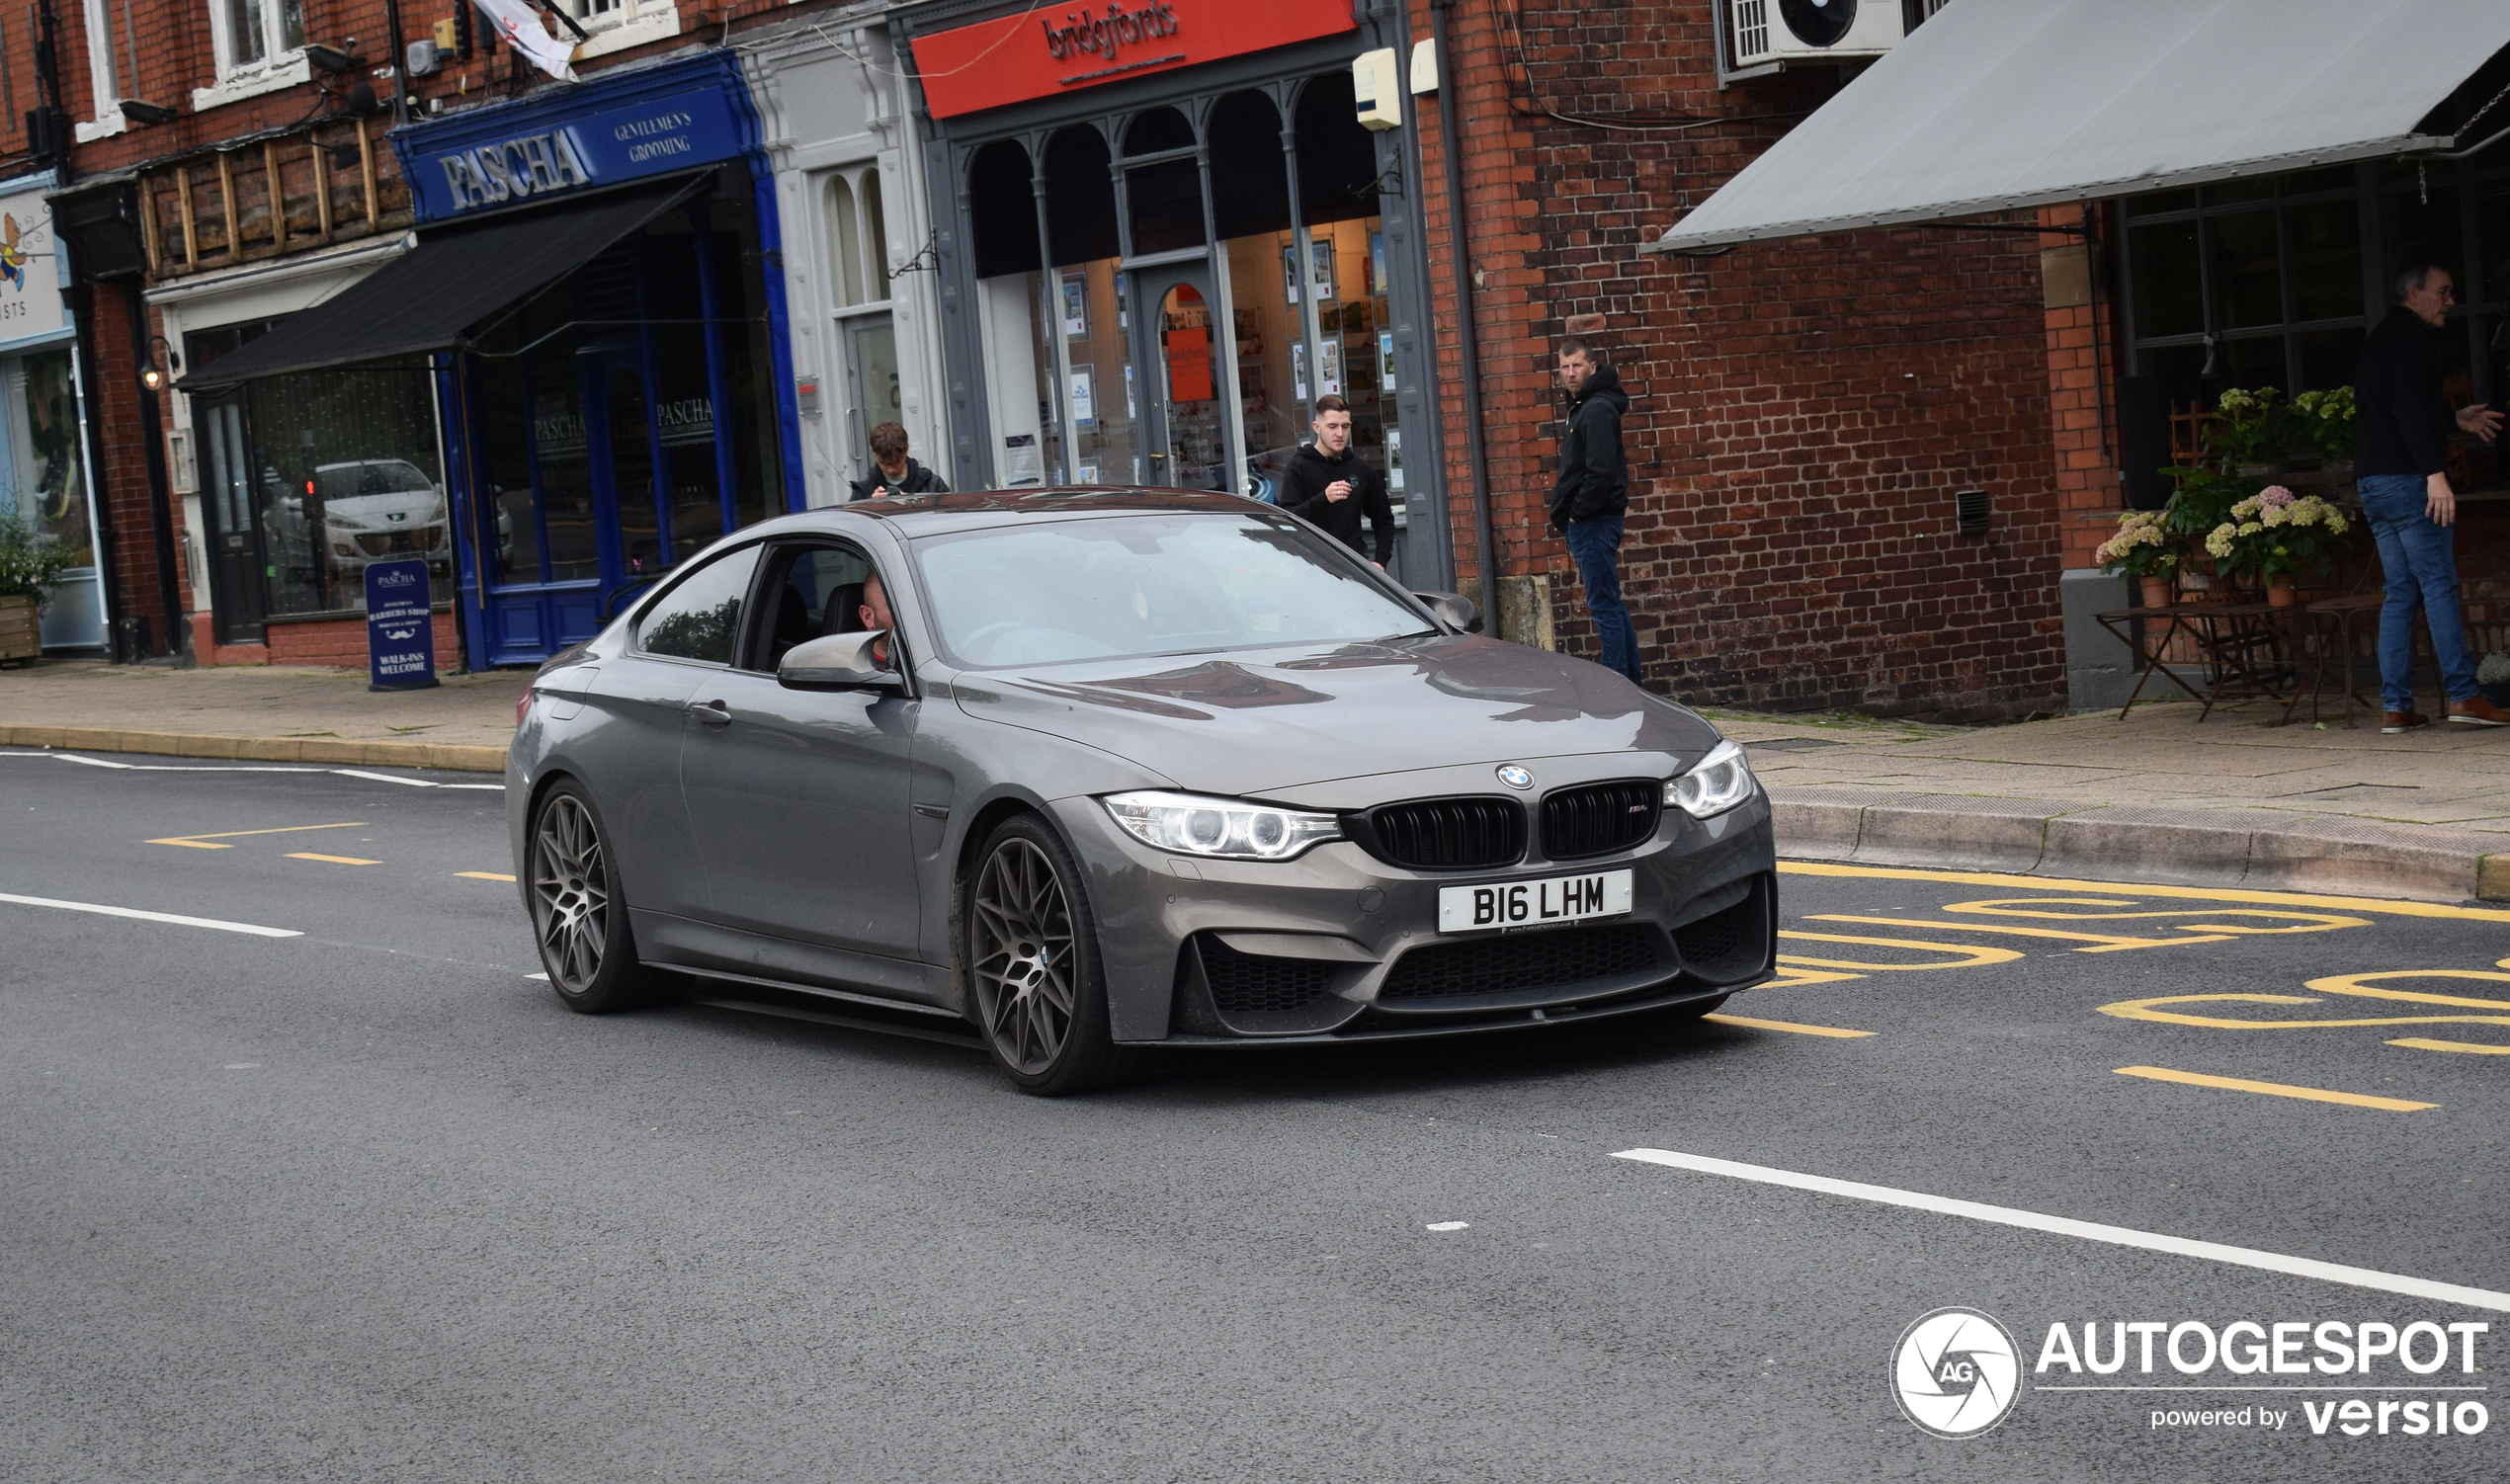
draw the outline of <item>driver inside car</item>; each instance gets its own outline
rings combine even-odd
[[[873,643],[871,657],[878,668],[884,670],[891,668],[886,634],[894,623],[885,596],[884,588],[876,571],[865,578],[859,612],[860,622],[865,629],[880,631],[883,636]]]

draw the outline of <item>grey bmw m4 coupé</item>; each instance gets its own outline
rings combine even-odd
[[[552,987],[575,1010],[598,1013],[650,1002],[697,975],[970,1021],[1007,1078],[1035,1094],[1074,1093],[1123,1077],[1146,1047],[1347,1041],[1554,1025],[1637,1012],[1697,1016],[1773,971],[1776,902],[1771,810],[1740,750],[1697,715],[1593,663],[1484,637],[1463,599],[1410,593],[1305,522],[1234,495],[1095,489],[897,497],[780,517],[720,540],[535,679],[511,753],[507,795],[517,874]]]

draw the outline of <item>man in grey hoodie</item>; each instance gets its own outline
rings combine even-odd
[[[1549,502],[1549,524],[1563,535],[1584,588],[1588,609],[1598,631],[1602,663],[1636,683],[1643,681],[1634,630],[1621,594],[1617,560],[1628,500],[1628,471],[1619,425],[1631,402],[1614,370],[1582,340],[1570,337],[1558,343],[1557,366],[1567,399],[1557,477]]]

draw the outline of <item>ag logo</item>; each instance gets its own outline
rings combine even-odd
[[[1958,1439],[1978,1436],[1994,1428],[2008,1415],[2017,1397],[2020,1366],[2016,1345],[2004,1327],[1992,1317],[1966,1308],[1949,1307],[1925,1315],[1905,1330],[1894,1353],[1894,1391],[1902,1411],[1918,1429],[1939,1438]]]

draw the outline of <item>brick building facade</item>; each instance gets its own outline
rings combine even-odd
[[[1623,579],[1649,678],[1692,702],[1789,709],[1847,706],[1888,714],[1988,717],[2063,707],[2064,660],[2057,597],[2073,496],[2116,492],[2071,489],[2059,469],[2090,373],[2073,320],[2088,310],[2044,308],[2040,238],[2012,228],[1903,229],[1747,246],[1716,257],[1658,259],[1636,251],[1839,88],[1836,71],[1791,72],[1718,88],[1711,8],[1658,1],[1612,9],[1534,9],[1503,1],[1452,11],[1452,79],[1462,134],[1494,534],[1502,576],[1521,577],[1564,648],[1592,653],[1594,640],[1563,544],[1545,523],[1561,406],[1549,356],[1555,337],[1576,332],[1603,346],[1634,402],[1624,429],[1633,467]],[[1423,109],[1423,143],[1442,345],[1454,346],[1453,255],[1435,110]],[[1983,489],[1993,510],[1985,536],[1956,534],[1955,493]],[[1469,501],[1459,399],[1448,397],[1450,489]],[[1472,582],[1479,562],[1459,537],[1459,569]],[[1411,0],[1419,32],[1431,27],[1428,0]],[[1454,529],[1470,531],[1469,504],[1458,504]]]

